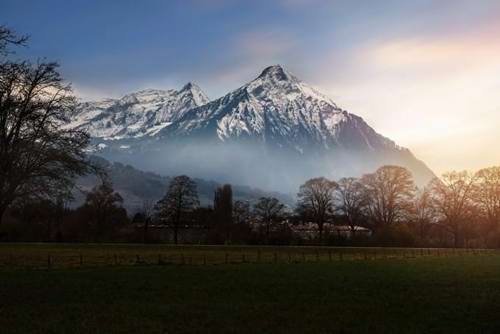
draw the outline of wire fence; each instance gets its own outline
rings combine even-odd
[[[177,252],[173,251],[153,253],[122,253],[88,254],[84,253],[74,254],[57,253],[35,254],[0,253],[0,267],[9,268],[20,268],[43,269],[101,267],[115,266],[194,265],[255,264],[283,264],[344,261],[362,261],[394,259],[412,259],[426,257],[442,257],[488,255],[498,254],[496,250],[484,249],[456,249],[422,248],[330,248],[313,249],[299,248],[282,250],[250,249],[234,251],[184,251]]]

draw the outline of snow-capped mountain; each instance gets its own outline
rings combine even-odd
[[[126,95],[119,99],[108,99],[96,102],[88,102],[80,104],[71,118],[71,122],[65,126],[72,128],[85,129],[93,138],[120,139],[124,138],[139,137],[156,134],[160,130],[176,121],[192,108],[206,104],[209,100],[203,91],[196,85],[188,82],[181,90],[157,90],[149,89]]]
[[[332,100],[301,81],[292,74],[279,65],[267,67],[256,79],[236,90],[214,101],[185,113],[177,122],[159,132],[159,135],[173,138],[198,136],[216,138],[221,141],[242,140],[253,140],[263,142],[267,145],[295,149],[303,154],[306,150],[328,150],[336,148],[353,149],[368,149],[373,150],[389,148],[396,149],[395,143],[378,134],[359,117],[340,109]]]
[[[329,98],[300,80],[281,66],[275,65],[267,68],[255,79],[222,97],[210,102],[204,93],[196,85],[188,84],[179,91],[171,90],[167,91],[149,90],[127,95],[119,100],[108,100],[82,104],[67,127],[87,129],[93,137],[99,154],[108,159],[122,162],[165,175],[188,174],[192,176],[286,192],[295,192],[298,186],[310,177],[324,176],[336,179],[345,176],[358,176],[375,170],[382,165],[391,164],[407,167],[413,174],[418,184],[424,184],[434,177],[433,172],[407,149],[399,146],[391,140],[379,134],[360,117],[341,109]]]

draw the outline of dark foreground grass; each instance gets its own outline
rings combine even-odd
[[[0,333],[277,333],[500,333],[500,255],[466,256],[457,257],[400,259],[293,264],[251,264],[204,266],[134,266],[45,270],[20,270],[0,269]]]

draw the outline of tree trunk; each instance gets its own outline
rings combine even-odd
[[[0,226],[1,226],[3,218],[4,215],[7,209],[7,207],[5,206],[0,206]]]
[[[266,227],[266,243],[267,245],[269,241],[270,227],[270,222],[267,222]]]
[[[179,225],[181,221],[181,210],[180,205],[177,209],[176,218],[174,224],[174,244],[178,245],[178,233]]]
[[[143,243],[147,243],[148,239],[148,230],[149,220],[150,219],[146,218],[144,224],[143,239]]]
[[[356,230],[355,227],[355,223],[351,221],[350,220],[350,224],[349,227],[350,225],[351,235],[351,240],[355,238],[355,234]]]
[[[178,224],[176,224],[178,223],[174,224],[174,244],[176,244],[177,246],[178,242]]]

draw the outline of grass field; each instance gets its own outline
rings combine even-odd
[[[486,254],[495,253],[489,250],[455,249],[385,248],[306,247],[229,246],[189,246],[123,244],[27,244],[6,243],[0,245],[0,267],[17,268],[34,268],[43,269],[96,267],[101,266],[150,265],[182,264],[187,265],[203,265],[249,263],[298,263],[342,261],[428,257],[443,257]]]
[[[500,255],[494,252],[476,253],[420,254],[419,250],[412,251],[390,250],[384,255],[363,257],[367,253],[357,249],[344,250],[347,260],[329,261],[327,249],[299,248],[294,254],[308,253],[307,262],[286,262],[291,250],[286,248],[260,248],[261,253],[272,254],[260,263],[201,265],[176,265],[115,265],[74,268],[64,266],[48,269],[0,266],[0,333],[236,333],[365,333],[500,333]],[[227,253],[236,258],[244,252],[251,253],[249,248],[193,247],[124,246],[0,245],[0,255],[15,253],[20,258],[49,253],[68,256],[75,253],[90,257],[108,250],[110,254],[151,254],[184,254],[186,258],[204,253],[216,256]],[[274,252],[284,261],[274,262]]]

